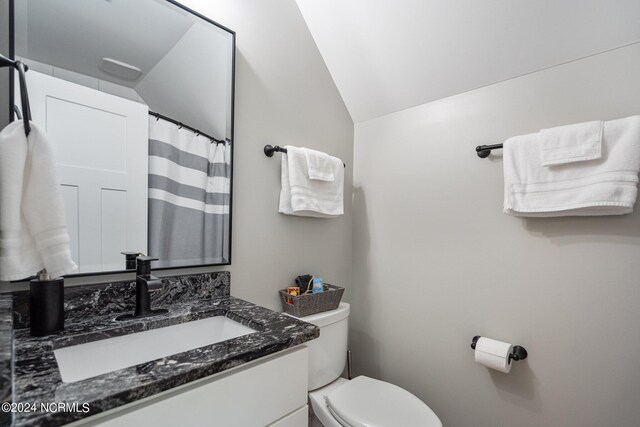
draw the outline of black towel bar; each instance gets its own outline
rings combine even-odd
[[[273,157],[274,153],[277,152],[287,153],[287,149],[279,146],[278,145],[274,146],[269,145],[265,145],[264,148],[264,154],[268,157]],[[343,163],[343,166],[346,167],[346,164]]]
[[[267,157],[273,157],[275,151],[276,152],[280,152],[287,153],[287,149],[279,146],[278,145],[274,146],[269,145],[265,145],[264,148],[264,152]]]
[[[503,148],[503,144],[495,144],[491,145],[481,145],[476,147],[476,151],[477,155],[481,158],[485,158],[488,157],[493,149],[501,149]]]

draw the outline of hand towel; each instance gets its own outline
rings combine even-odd
[[[333,168],[335,162],[335,158],[325,153],[319,151],[303,148],[303,149],[307,165],[309,179],[314,180],[328,181],[331,182],[335,180]]]
[[[601,158],[586,162],[579,162],[546,167],[541,164],[539,153],[539,134],[531,134],[511,138],[504,143],[504,175],[505,187],[504,212],[511,215],[537,217],[565,216],[614,215],[628,214],[632,211],[637,195],[638,174],[640,170],[640,115],[604,122],[603,126],[602,153]]]
[[[343,214],[344,165],[340,159],[332,157],[334,181],[311,180],[308,176],[308,168],[304,151],[300,148],[286,145],[287,153],[282,155],[281,164],[281,187],[279,212],[288,215],[319,217],[334,217]]]
[[[602,121],[592,121],[583,123],[544,129],[539,132],[539,148],[542,165],[547,166],[598,159],[601,157],[601,149],[604,125]]]
[[[31,123],[31,131],[28,139],[25,135],[22,121],[17,121],[8,125],[0,134],[0,280],[17,280],[26,278],[45,268],[52,279],[76,271],[77,267],[71,257],[63,203],[58,183],[52,149],[48,142],[44,133],[36,124]]]

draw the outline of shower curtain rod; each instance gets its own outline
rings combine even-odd
[[[194,133],[197,135],[201,135],[209,139],[212,143],[215,142],[216,144],[228,142],[232,142],[228,138],[225,140],[218,139],[207,134],[201,131],[169,117],[163,115],[159,113],[149,110],[149,115],[156,117],[156,120],[161,119],[168,122],[172,123],[176,125],[180,128],[184,128]]]

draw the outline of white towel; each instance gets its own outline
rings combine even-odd
[[[318,151],[305,148],[300,148],[303,150],[307,164],[309,179],[314,180],[328,181],[330,182],[335,181],[334,166],[336,158],[329,155],[323,152]]]
[[[75,271],[77,267],[71,258],[63,204],[57,178],[53,153],[44,133],[36,124],[31,123],[31,131],[27,141],[22,121],[15,121],[0,132],[0,280],[17,280],[26,278],[45,268],[52,279]]]
[[[603,133],[603,121],[592,121],[576,124],[556,127],[548,129],[544,129],[539,132],[539,148],[542,165],[547,166],[598,159],[601,157],[601,149]]]
[[[504,173],[505,187],[504,212],[515,216],[565,216],[620,215],[632,212],[637,195],[638,174],[640,170],[640,116],[633,116],[628,118],[604,122],[604,126],[601,158],[587,162],[580,162],[546,167],[541,164],[539,153],[539,138],[537,133],[511,138],[504,143]]]
[[[303,149],[286,145],[287,153],[282,155],[281,166],[281,187],[279,212],[288,215],[320,217],[335,217],[344,213],[343,208],[344,166],[340,159],[332,157],[334,181],[311,180],[308,176],[308,167]]]

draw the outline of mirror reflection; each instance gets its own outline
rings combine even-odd
[[[233,32],[189,11],[173,1],[159,0],[114,1],[110,0],[22,0],[15,2],[15,57],[28,64],[27,80],[32,119],[45,130],[54,149],[63,196],[73,258],[82,273],[124,270],[125,258],[120,252],[140,252],[159,259],[154,268],[165,268],[229,263],[233,121],[233,67],[235,43]],[[17,119],[20,113],[19,90],[15,89],[12,104]]]

